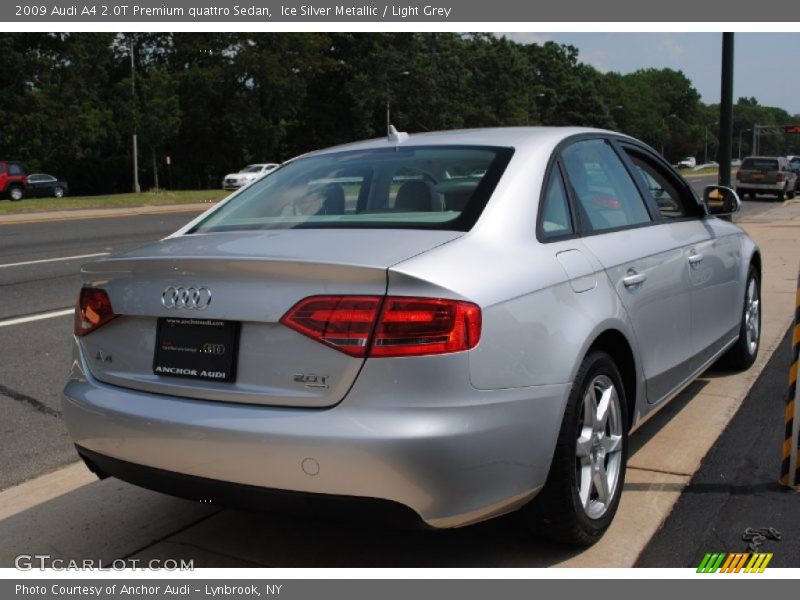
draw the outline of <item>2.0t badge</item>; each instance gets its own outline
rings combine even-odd
[[[196,288],[192,287],[187,288],[169,286],[162,293],[161,303],[165,308],[172,309],[203,310],[210,304],[211,298],[211,293],[210,289],[203,287]]]

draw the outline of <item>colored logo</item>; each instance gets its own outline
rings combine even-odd
[[[767,567],[773,556],[773,553],[706,553],[703,559],[697,569],[696,573],[763,573]]]

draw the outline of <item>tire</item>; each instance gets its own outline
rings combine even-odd
[[[793,199],[795,196],[795,191],[793,188],[792,190],[787,192],[785,196],[789,199]]]
[[[785,196],[785,192],[783,191],[779,191],[777,194],[777,200],[780,201],[784,201]]]
[[[8,194],[10,201],[21,201],[24,197],[24,192],[23,188],[17,185],[9,187]]]
[[[549,474],[543,490],[525,510],[529,524],[535,532],[558,542],[578,546],[589,546],[598,541],[610,525],[617,510],[625,478],[628,438],[627,404],[620,374],[612,358],[606,352],[594,351],[585,358],[579,369],[569,397]],[[591,421],[597,422],[597,410],[605,401],[607,393],[608,397],[605,424],[592,426]],[[587,421],[585,417],[588,410],[595,416]]]
[[[738,340],[722,358],[721,363],[725,366],[735,370],[746,370],[754,363],[757,357],[760,344],[761,318],[760,293],[760,277],[754,266],[750,265],[744,293],[744,302]]]
[[[63,198],[64,194],[64,189],[60,186],[56,186],[53,191],[53,194],[55,198]]]

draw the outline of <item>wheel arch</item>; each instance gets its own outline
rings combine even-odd
[[[753,252],[750,259],[750,264],[756,268],[759,277],[759,281],[761,281],[762,271],[762,260],[760,251],[757,247]]]
[[[631,428],[635,419],[638,388],[637,365],[633,349],[627,338],[620,330],[611,328],[605,330],[595,337],[583,358],[593,351],[600,350],[611,356],[620,372],[625,395],[627,412],[627,427]]]

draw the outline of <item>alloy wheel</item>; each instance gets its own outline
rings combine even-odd
[[[602,517],[608,510],[616,496],[622,464],[623,428],[619,395],[611,379],[605,375],[598,375],[592,379],[583,396],[576,445],[576,484],[580,503],[588,517],[595,519]]]

